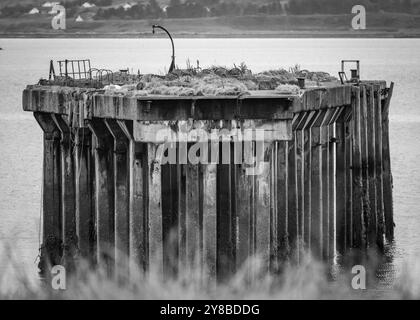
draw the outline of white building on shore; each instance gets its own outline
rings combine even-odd
[[[95,4],[92,4],[88,2],[86,2],[82,4],[82,7],[85,8],[90,8],[95,7]]]
[[[47,8],[51,8],[60,3],[58,2],[44,2],[46,3],[42,4],[42,7]]]
[[[30,15],[38,14],[41,12],[36,8],[31,9],[28,13]]]

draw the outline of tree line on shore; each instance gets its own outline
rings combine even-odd
[[[420,7],[411,0],[360,0],[356,2],[352,0],[291,0],[287,1],[277,0],[269,0],[265,2],[254,0],[240,2],[232,0],[170,0],[169,5],[162,6],[155,0],[144,0],[140,2],[128,2],[130,6],[114,5],[112,0],[92,0],[88,3],[95,4],[94,8],[82,8],[83,0],[68,0],[60,2],[65,6],[67,15],[72,16],[85,12],[91,11],[93,18],[98,20],[117,19],[138,19],[161,18],[194,18],[228,16],[265,15],[277,15],[281,14],[298,15],[323,14],[350,14],[353,6],[357,4],[365,5],[367,12],[420,13]],[[0,9],[0,17],[18,17],[28,13],[34,6],[18,4],[4,7]]]

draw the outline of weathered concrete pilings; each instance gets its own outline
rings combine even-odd
[[[280,95],[269,92],[258,92],[250,96],[234,97],[136,97],[90,89],[42,86],[29,86],[23,93],[24,110],[33,112],[44,133],[43,224],[43,268],[49,263],[70,265],[74,259],[83,258],[108,268],[109,272],[122,276],[137,268],[171,277],[189,270],[198,271],[206,279],[226,279],[243,266],[249,257],[257,254],[262,260],[262,270],[277,272],[287,260],[298,262],[304,250],[308,250],[318,259],[329,260],[352,249],[383,248],[385,237],[392,240],[393,230],[392,207],[392,179],[389,156],[388,113],[392,89],[387,89],[384,82],[366,82],[356,86],[352,85],[307,89],[300,95]]]

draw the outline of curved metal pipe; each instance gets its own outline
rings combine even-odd
[[[159,25],[153,25],[152,27],[152,31],[154,35],[155,33],[155,29],[157,28],[163,30],[169,37],[171,41],[172,47],[172,58],[171,65],[170,65],[168,73],[171,73],[175,68],[175,55],[174,42],[172,37],[167,29]]]

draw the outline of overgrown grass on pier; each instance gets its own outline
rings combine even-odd
[[[306,87],[313,87],[320,86],[328,82],[339,82],[336,78],[325,72],[314,72],[307,70],[302,70],[298,64],[288,69],[282,69],[270,70],[254,74],[244,63],[231,67],[214,66],[207,68],[201,68],[198,61],[195,67],[188,61],[185,69],[177,68],[170,73],[164,74],[129,74],[125,72],[105,72],[98,71],[92,73],[93,82],[108,93],[140,96],[155,95],[194,96],[210,96],[231,95],[236,96],[250,94],[250,91],[263,90],[270,90],[279,94],[297,95],[301,92],[298,82],[298,78],[304,78],[306,82]],[[69,79],[64,77],[56,77],[53,81],[43,80],[44,84],[61,85],[68,85],[76,87],[82,87],[91,85],[89,82]]]
[[[128,85],[120,89],[123,90],[140,90],[147,94],[174,95],[184,96],[227,95],[232,95],[247,94],[251,91],[258,90],[275,90],[279,93],[291,94],[295,94],[299,93],[298,78],[305,78],[308,85],[316,86],[323,82],[337,81],[337,79],[324,72],[313,72],[306,70],[302,70],[297,65],[287,70],[283,69],[271,70],[254,74],[245,64],[235,65],[231,68],[219,66],[213,66],[209,68],[201,69],[197,62],[197,67],[192,66],[188,59],[186,69],[176,69],[172,72],[162,76],[149,74],[136,77],[133,80],[135,87]],[[120,74],[116,73],[112,76],[118,82]]]

